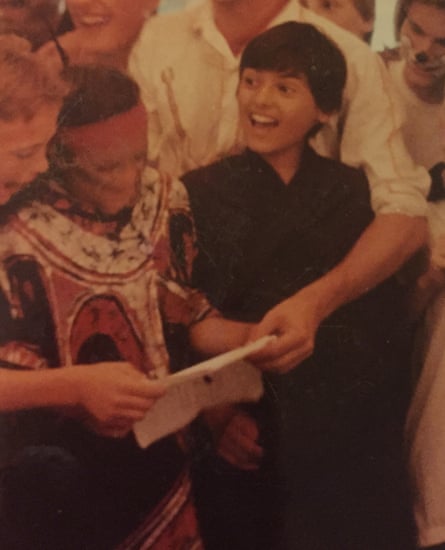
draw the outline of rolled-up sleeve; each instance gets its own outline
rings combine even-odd
[[[425,216],[427,211],[426,197],[430,186],[430,178],[428,172],[422,167],[414,163],[406,149],[401,132],[402,112],[398,105],[389,74],[380,57],[354,37],[332,26],[329,22],[320,24],[320,17],[313,21],[339,45],[347,60],[348,74],[342,110],[338,118],[320,132],[315,141],[315,147],[322,154],[329,156],[337,156],[346,164],[365,170],[370,186],[372,206],[376,214],[388,214],[397,213],[412,216]],[[312,19],[313,15],[308,15],[306,19]]]

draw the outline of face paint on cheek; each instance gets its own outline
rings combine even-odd
[[[430,58],[425,52],[416,52],[413,46],[412,40],[406,35],[401,35],[400,50],[404,60],[409,63],[418,66],[424,70],[429,72],[438,78],[445,76],[445,54],[441,56]]]

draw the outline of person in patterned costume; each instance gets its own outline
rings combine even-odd
[[[195,248],[193,226],[185,190],[180,183],[146,166],[146,117],[135,82],[113,69],[88,67],[71,70],[75,89],[67,98],[59,116],[60,127],[51,147],[52,166],[47,178],[37,181],[35,194],[11,216],[1,230],[1,279],[14,331],[0,349],[2,363],[36,369],[59,367],[93,372],[105,362],[127,362],[149,379],[163,379],[169,372],[186,364],[189,341],[197,351],[209,356],[246,341],[250,325],[225,321],[210,307],[205,297],[188,285]],[[130,429],[140,410],[135,405],[135,415],[117,414],[104,420],[66,402],[63,414],[46,411],[34,429],[23,450],[14,453],[4,476],[2,520],[5,525],[5,548],[163,549],[192,549],[201,547],[190,490],[184,436],[172,435],[141,451]]]

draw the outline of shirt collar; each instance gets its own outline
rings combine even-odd
[[[297,184],[301,180],[304,182],[314,179],[312,177],[313,172],[316,171],[316,167],[319,157],[308,143],[303,149],[300,161],[300,165],[298,170],[287,185],[284,184],[279,176],[271,165],[257,153],[247,148],[244,153],[245,156],[250,166],[254,168],[256,172],[260,174],[265,173],[269,175],[273,173],[277,182],[280,181],[280,187],[289,188]]]
[[[191,26],[192,32],[196,35],[201,37],[210,45],[223,55],[226,60],[236,65],[238,64],[238,58],[234,56],[226,41],[216,26],[213,17],[211,1],[209,0],[203,0],[194,8]]]

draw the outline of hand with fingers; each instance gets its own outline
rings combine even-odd
[[[124,362],[117,362],[113,363],[100,363],[92,365],[84,365],[71,367],[71,379],[76,396],[76,403],[86,414],[85,423],[88,427],[101,435],[112,437],[123,437],[129,432],[136,421],[141,420],[156,400],[166,392],[165,387],[161,382],[150,380],[133,366]]]
[[[255,420],[250,416],[240,411],[233,416],[227,425],[218,444],[217,449],[219,455],[232,465],[244,471],[253,471],[259,468],[263,454],[263,448],[258,444],[259,433],[259,429]]]
[[[271,370],[283,373],[287,372],[309,357],[313,352],[316,333],[322,320],[316,302],[311,294],[303,289],[294,295],[280,303],[269,311],[258,325],[252,329],[250,339],[254,340],[269,334],[276,334],[277,340],[269,344],[261,351],[248,357],[254,364],[263,370]]]
[[[263,448],[258,444],[259,433],[259,429],[256,421],[249,415],[233,406],[227,406],[214,409],[205,413],[205,417],[214,437],[217,453],[230,464],[239,469],[246,471],[253,471],[259,468],[263,455]]]

